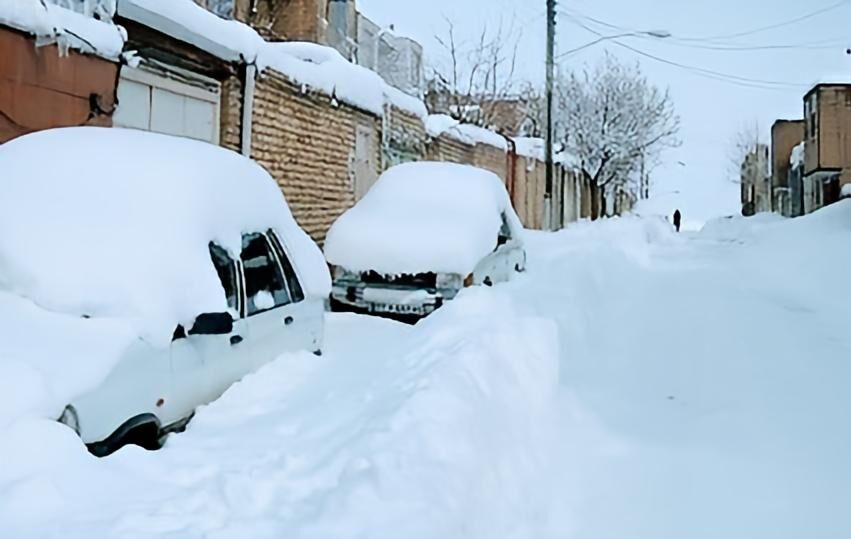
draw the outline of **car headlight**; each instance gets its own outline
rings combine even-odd
[[[461,276],[457,274],[446,274],[442,273],[437,275],[436,284],[438,289],[459,289],[463,287],[463,280]]]
[[[71,405],[67,405],[62,414],[57,421],[67,426],[76,432],[77,435],[80,435],[80,429],[79,418],[76,409]]]

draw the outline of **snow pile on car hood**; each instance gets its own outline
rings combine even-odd
[[[326,259],[331,263],[353,271],[374,271],[384,274],[413,274],[427,272],[455,273],[465,276],[472,272],[478,262],[495,249],[502,222],[501,214],[505,212],[513,235],[521,240],[523,230],[503,184],[495,174],[475,167],[446,163],[420,162],[400,165],[385,172],[362,200],[339,218],[329,231],[325,246]]]
[[[237,258],[243,232],[277,230],[293,255],[293,263],[309,295],[327,296],[330,279],[319,249],[296,224],[276,183],[260,166],[235,153],[205,143],[133,130],[94,128],[66,128],[26,135],[0,147],[0,289],[28,298],[46,310],[76,316],[125,319],[141,336],[166,346],[177,324],[191,324],[199,313],[225,311],[227,307],[221,283],[210,260],[208,244],[215,241]]]

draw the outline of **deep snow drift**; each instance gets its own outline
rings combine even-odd
[[[9,537],[233,537],[355,538],[798,539],[837,539],[851,536],[851,426],[846,417],[851,409],[847,277],[851,262],[851,202],[845,201],[801,220],[735,218],[714,224],[705,233],[676,235],[662,218],[629,218],[574,226],[558,234],[530,233],[528,273],[510,284],[468,292],[415,328],[358,316],[331,316],[326,357],[286,356],[235,386],[220,400],[202,409],[186,433],[172,437],[163,451],[151,454],[131,447],[100,461],[88,456],[68,428],[46,422],[28,428],[29,445],[0,446],[0,524]]]

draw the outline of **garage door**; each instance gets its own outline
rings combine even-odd
[[[138,129],[186,137],[218,144],[219,138],[220,84],[216,81],[182,71],[161,69],[134,68],[122,67],[118,90],[119,105],[113,118],[114,126]]]

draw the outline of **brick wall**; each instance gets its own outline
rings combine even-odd
[[[250,12],[251,0],[235,0],[235,18],[256,28],[263,35],[270,38],[318,42],[324,42],[326,27],[327,0],[256,0],[256,14]]]
[[[793,148],[803,141],[805,134],[805,125],[803,120],[792,121],[784,120],[778,120],[772,127],[771,135],[772,139],[771,149],[772,171],[772,185],[775,187],[784,187],[788,186],[788,175],[790,167],[790,159]]]
[[[241,149],[241,126],[243,90],[241,81],[237,76],[233,76],[222,82],[222,86],[220,120],[220,145],[226,148],[239,152]]]
[[[118,65],[103,59],[70,51],[67,56],[60,56],[57,46],[36,47],[33,39],[19,32],[0,27],[0,110],[0,143],[30,132],[57,127],[88,125],[111,126],[116,97]],[[96,108],[92,108],[92,99],[96,100]]]
[[[418,116],[409,112],[391,106],[386,108],[386,114],[383,124],[383,141],[384,145],[382,167],[385,169],[396,164],[409,161],[422,160],[427,157],[427,151],[428,139],[422,119]]]
[[[354,175],[356,134],[359,127],[373,139],[365,151],[374,153],[367,160],[379,163],[378,146],[374,141],[378,139],[380,122],[378,118],[344,105],[333,106],[329,97],[318,93],[302,93],[298,87],[276,72],[267,70],[258,77],[253,118],[252,157],[267,169],[280,185],[298,222],[317,242],[322,243],[331,224],[354,203]]]
[[[500,177],[504,183],[507,181],[507,155],[506,150],[485,144],[476,144],[473,154],[474,158],[472,165],[491,171]]]
[[[432,138],[428,141],[426,152],[427,159],[434,161],[443,161],[462,164],[470,164],[474,162],[474,147],[458,140],[445,134],[443,134],[438,137]]]

